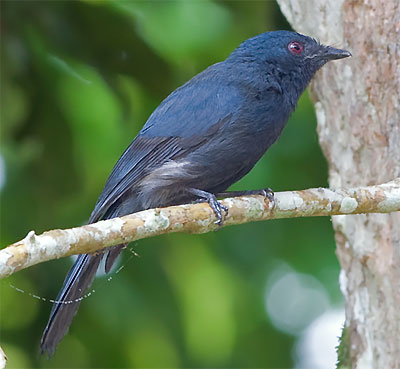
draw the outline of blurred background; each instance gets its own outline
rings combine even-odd
[[[109,281],[103,274],[94,283],[95,293],[83,302],[70,330],[51,361],[38,356],[38,346],[52,303],[35,299],[31,294],[54,299],[73,260],[69,258],[45,263],[20,272],[0,282],[0,343],[9,358],[9,368],[197,368],[201,367],[324,368],[334,368],[334,349],[344,319],[338,282],[339,272],[332,229],[329,218],[305,218],[263,222],[231,227],[206,235],[174,234],[140,241],[129,246],[140,255],[135,258],[127,249],[118,265],[125,267]],[[217,2],[203,1],[1,1],[1,145],[0,168],[1,210],[1,247],[21,239],[32,229],[38,233],[55,228],[67,228],[85,224],[112,167],[154,109],[169,93],[209,65],[222,60],[242,41],[265,30],[290,29],[274,1],[237,1]],[[247,177],[231,189],[257,189],[269,186],[277,191],[327,186],[327,165],[318,144],[313,108],[306,91],[280,139]],[[21,294],[9,284],[25,291]]]

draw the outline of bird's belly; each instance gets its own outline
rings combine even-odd
[[[141,180],[136,191],[136,197],[142,208],[144,209],[174,205],[190,201],[194,196],[187,191],[188,188],[193,188],[193,185],[201,174],[193,170],[191,163],[184,159],[175,161],[175,160],[168,161],[159,167],[153,170]]]

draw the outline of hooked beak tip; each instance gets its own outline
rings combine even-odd
[[[322,57],[329,60],[343,59],[344,58],[350,57],[352,56],[351,52],[347,51],[348,50],[337,49],[332,47],[328,47],[326,50],[326,51]]]

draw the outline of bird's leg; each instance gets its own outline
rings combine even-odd
[[[207,201],[217,218],[216,224],[220,226],[224,225],[223,224],[223,216],[222,211],[224,211],[226,216],[228,212],[228,208],[219,202],[214,194],[204,191],[196,189],[189,189],[189,192],[205,200],[206,201],[201,201],[203,202]]]
[[[235,191],[225,192],[219,193],[215,195],[218,198],[238,197],[239,196],[260,195],[266,197],[274,206],[275,202],[274,193],[272,189],[268,187],[268,188],[260,190]]]

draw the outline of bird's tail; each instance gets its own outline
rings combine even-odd
[[[67,275],[64,282],[51,311],[49,319],[41,340],[40,349],[41,354],[48,353],[49,358],[54,352],[57,345],[67,332],[72,321],[78,309],[82,299],[87,290],[93,282],[94,278],[103,254],[89,254],[79,255],[75,263]]]

